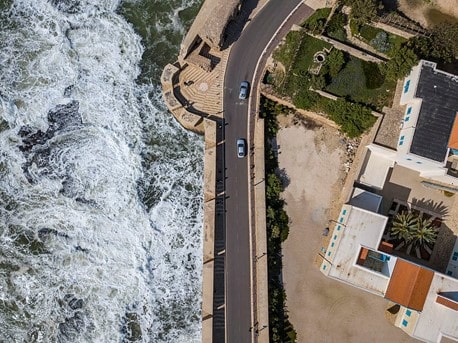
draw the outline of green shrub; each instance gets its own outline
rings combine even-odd
[[[331,11],[331,8],[322,8],[315,11],[302,25],[305,29],[313,33],[321,33],[323,30],[327,19]]]
[[[344,43],[348,41],[347,36],[345,29],[341,29],[331,32],[327,33],[327,36],[336,40]]]
[[[290,31],[287,35],[283,44],[277,49],[273,53],[273,58],[282,63],[285,67],[288,71],[294,61],[295,55],[298,48],[304,35],[300,32],[294,31]]]
[[[400,49],[407,41],[408,40],[404,38],[393,34],[389,34],[389,37],[390,49],[387,53],[387,55],[391,57],[395,55],[396,51]]]
[[[302,88],[297,92],[293,98],[293,104],[298,108],[309,110],[314,108],[320,98],[320,96],[315,92],[311,91],[307,88]]]
[[[410,70],[414,66],[418,63],[418,58],[414,52],[410,49],[406,47],[402,47],[395,52],[393,56],[386,64],[385,74],[388,79],[395,80],[402,78],[409,74]]]
[[[338,96],[350,99],[354,102],[361,103],[374,109],[381,109],[384,105],[389,105],[396,85],[394,81],[384,78],[385,72],[379,66],[371,63],[360,60],[352,56],[350,60],[343,68],[331,81],[326,90]]]
[[[377,34],[384,31],[382,30],[366,24],[365,24],[360,27],[359,32],[360,36],[367,42],[370,42],[371,40],[376,38]]]
[[[346,15],[346,14],[339,12],[333,15],[329,21],[326,28],[326,32],[329,33],[335,32],[339,30],[342,30],[343,28],[347,23],[348,19]]]
[[[357,137],[363,133],[375,123],[376,119],[372,114],[372,111],[368,108],[359,104],[352,103],[340,98],[335,101],[330,100],[330,101],[323,102],[324,107],[323,109],[331,119],[341,126],[341,130],[351,138]]]
[[[355,35],[359,35],[360,25],[356,20],[350,20],[350,25],[349,23],[351,33],[355,36]]]
[[[384,53],[389,51],[391,49],[391,45],[389,41],[389,37],[387,33],[384,31],[380,31],[382,32],[377,33],[376,37],[369,42],[369,44],[377,50]]]
[[[344,65],[345,63],[345,59],[344,55],[341,51],[337,49],[333,49],[328,55],[326,59],[326,64],[328,68],[330,77],[335,77],[340,71]]]
[[[351,6],[351,18],[358,22],[363,23],[369,22],[377,16],[377,9],[379,5],[379,0],[345,0],[344,3],[349,6]]]
[[[366,87],[369,89],[376,89],[382,86],[385,81],[385,77],[381,71],[380,72],[379,66],[378,64],[364,61],[363,63],[362,61],[362,66],[364,73],[366,81]]]
[[[317,51],[321,51],[325,48],[328,49],[332,46],[328,43],[315,38],[307,34],[304,34],[298,50],[295,56],[295,59],[290,69],[289,73],[287,73],[286,78],[282,86],[277,89],[280,93],[288,96],[294,98],[299,89],[310,87],[310,80],[311,78],[308,70],[313,63],[313,57]]]
[[[277,115],[285,112],[289,112],[289,109],[261,96],[261,117],[265,118],[266,131],[271,133],[265,135],[266,179],[266,217],[267,239],[268,284],[269,316],[270,341],[277,343],[292,343],[296,342],[296,336],[295,331],[292,325],[289,321],[286,311],[286,294],[284,290],[281,277],[282,269],[282,263],[281,244],[288,237],[289,229],[288,227],[289,219],[284,209],[285,202],[280,197],[280,193],[282,189],[281,179],[276,173],[278,166],[278,162],[271,146],[272,139],[275,136],[269,128],[270,127],[278,128]]]
[[[416,55],[424,59],[427,59],[439,62],[444,62],[449,63],[457,60],[458,52],[458,23],[451,23],[443,22],[433,27],[430,31],[430,36],[427,37],[419,36],[409,40],[409,47],[415,51]]]

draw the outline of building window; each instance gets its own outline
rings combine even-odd
[[[457,261],[458,259],[458,252],[454,252],[453,257],[452,256],[453,261]]]
[[[330,250],[327,255],[330,256],[331,254]]]
[[[422,164],[422,162],[420,161],[415,162],[418,164]]]
[[[404,319],[402,322],[402,325],[405,327],[407,327],[408,323],[408,321]]]
[[[409,89],[410,84],[410,80],[408,80],[405,85],[404,88],[404,93],[407,93]]]
[[[323,265],[323,268],[321,269],[326,270],[326,265]]]
[[[333,239],[336,240],[337,236],[338,235],[334,235]]]
[[[344,219],[343,217],[340,217],[339,222],[342,223]]]
[[[410,158],[405,158],[409,161],[412,161],[412,159]]]
[[[340,231],[341,227],[339,224],[337,227],[337,231]]]
[[[412,310],[406,310],[405,314],[407,314],[405,315],[410,317],[412,312],[410,311]]]
[[[409,107],[407,110],[406,114],[409,115],[411,114],[412,108],[413,107]]]
[[[447,271],[447,275],[450,276],[452,275],[452,271],[448,270],[450,271]]]
[[[410,118],[408,115],[405,119],[405,122],[407,122],[411,119]]]
[[[404,140],[405,136],[404,135],[400,137],[399,145],[401,145],[399,146],[403,145]]]
[[[343,210],[342,214],[345,215],[347,212],[347,210]]]

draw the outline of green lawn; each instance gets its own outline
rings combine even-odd
[[[273,58],[281,63],[285,66],[286,70],[290,69],[295,57],[296,52],[300,44],[303,37],[304,33],[296,31],[290,31],[287,35],[283,44],[273,52]]]
[[[407,41],[405,38],[389,33],[381,29],[365,24],[359,28],[359,34],[361,39],[370,45],[378,51],[385,53],[389,56],[392,56],[393,53],[401,47],[401,45]]]
[[[290,32],[287,37],[285,43],[274,52],[274,59],[282,63],[286,69],[286,76],[277,83],[273,82],[278,92],[290,98],[296,107],[325,113],[340,126],[342,130],[350,137],[356,137],[372,126],[375,120],[371,113],[370,108],[379,109],[391,101],[392,94],[395,84],[386,82],[384,77],[381,73],[377,64],[364,62],[356,58],[340,54],[340,60],[336,50],[327,55],[327,59],[321,70],[319,75],[310,75],[309,70],[314,64],[313,57],[316,53],[325,49],[331,49],[331,45],[325,42],[310,36],[304,32]],[[337,102],[322,97],[310,89],[311,87],[315,89],[323,89],[342,97]],[[343,68],[339,71],[335,66],[343,63]]]
[[[386,80],[380,70],[380,66],[374,63],[363,61],[352,56],[349,62],[345,66],[326,88],[327,91],[341,97],[346,97],[355,102],[364,104],[372,108],[380,110],[384,105],[390,105],[395,87],[395,82]]]
[[[281,62],[285,66],[287,73],[285,80],[279,90],[282,94],[292,96],[299,88],[308,86],[309,82],[309,78],[308,69],[314,64],[313,57],[318,51],[322,51],[324,48],[328,49],[332,48],[330,44],[318,39],[314,38],[303,32],[290,32],[287,37],[286,42],[274,55],[274,58]],[[297,44],[295,49],[293,44]]]

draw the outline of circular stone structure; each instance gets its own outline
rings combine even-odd
[[[326,59],[326,55],[325,53],[320,51],[315,54],[313,58],[314,62],[319,63],[323,63]]]

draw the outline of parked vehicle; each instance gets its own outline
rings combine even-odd
[[[238,158],[242,158],[246,156],[246,143],[245,139],[240,138],[238,139],[237,140],[237,154]]]
[[[247,81],[243,81],[240,86],[240,88],[239,99],[244,100],[242,99],[247,99],[249,92],[249,87],[250,87],[248,82]]]

